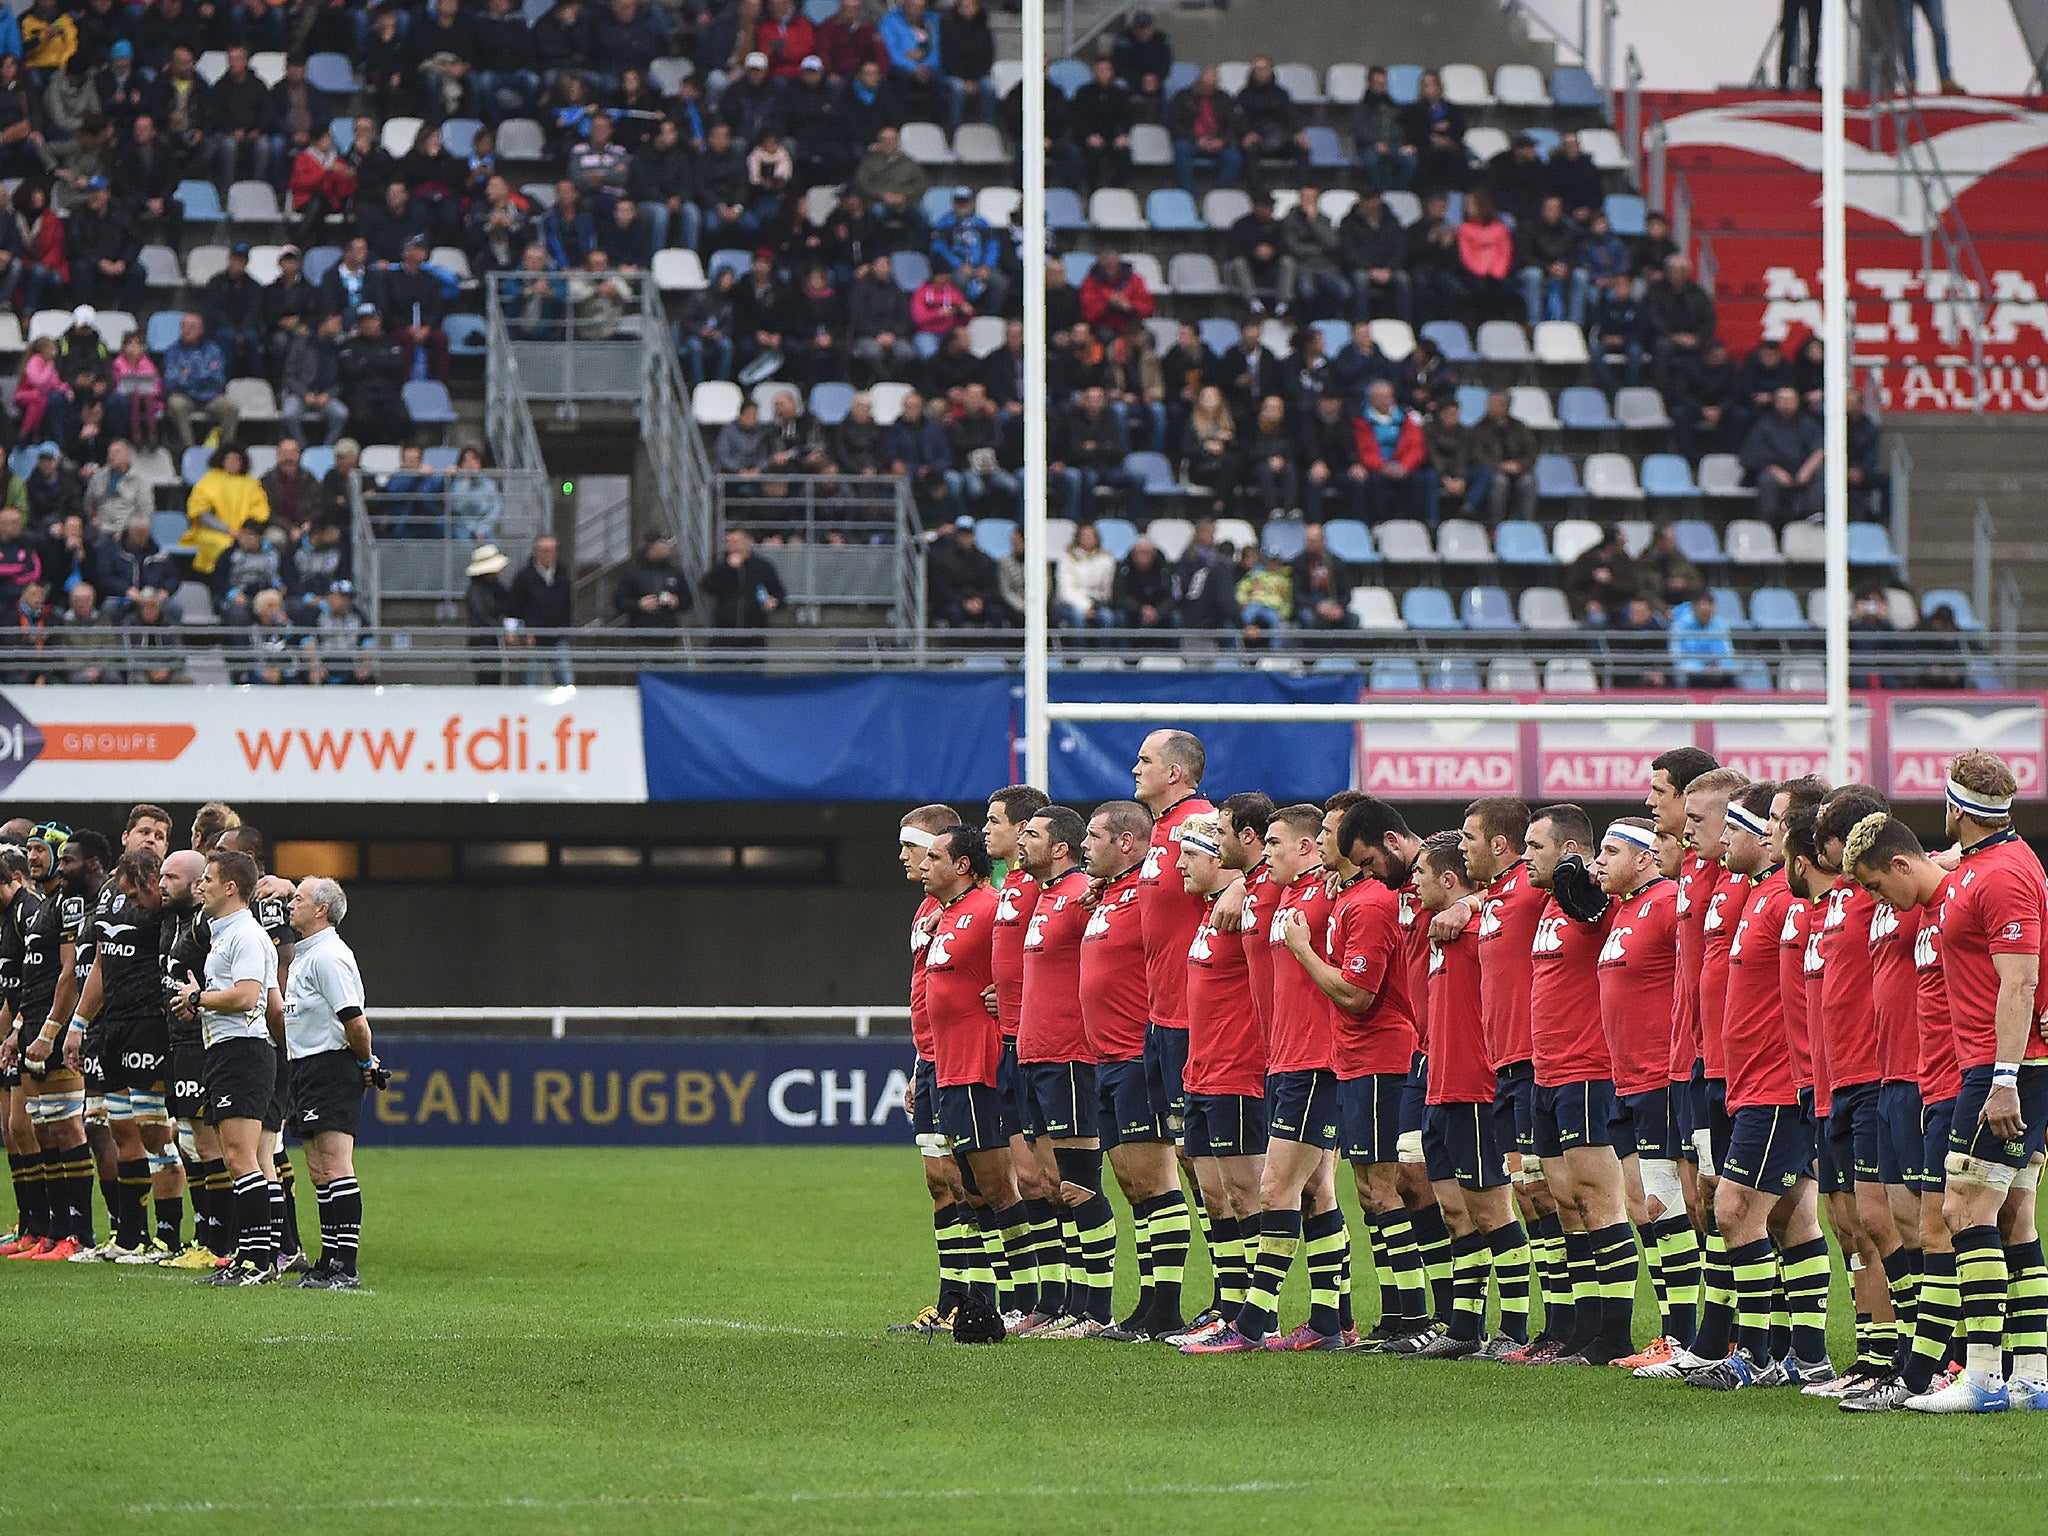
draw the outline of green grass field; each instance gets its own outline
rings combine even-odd
[[[364,1154],[366,1294],[205,1289],[167,1271],[0,1263],[0,1347],[11,1452],[0,1475],[0,1518],[17,1531],[668,1532],[1086,1532],[1629,1531],[2027,1529],[2040,1500],[2045,1419],[1855,1418],[1787,1392],[1721,1395],[1599,1372],[1326,1356],[1183,1358],[1162,1347],[1013,1342],[981,1350],[882,1334],[933,1290],[928,1203],[909,1150],[415,1151]],[[1848,1303],[1837,1284],[1836,1359],[1848,1354]]]

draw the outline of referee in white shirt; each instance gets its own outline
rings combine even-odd
[[[335,929],[347,912],[347,897],[336,880],[314,877],[299,883],[289,905],[290,924],[299,936],[287,978],[284,1011],[290,1078],[287,1122],[306,1147],[308,1168],[317,1194],[322,1242],[320,1261],[301,1283],[303,1288],[358,1290],[357,1254],[363,1202],[351,1159],[365,1093],[376,1067],[357,958]]]
[[[263,1118],[276,1079],[275,1054],[267,1021],[267,999],[276,986],[277,958],[274,945],[248,908],[260,875],[256,865],[245,853],[215,851],[209,854],[196,892],[210,928],[203,984],[189,981],[179,992],[180,1011],[197,1010],[206,1049],[203,1063],[207,1115],[217,1129],[232,1185],[236,1236],[236,1259],[200,1282],[224,1287],[274,1282],[278,1234],[272,1224],[268,1183],[261,1164]]]

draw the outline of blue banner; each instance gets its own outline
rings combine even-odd
[[[1010,747],[1010,679],[1002,673],[891,675],[642,674],[640,686],[650,800],[973,802],[1015,780]]]
[[[380,1058],[391,1071],[391,1083],[365,1102],[359,1140],[366,1145],[571,1145],[908,1144],[912,1137],[903,1101],[915,1055],[906,1039],[522,1039],[491,1038],[379,1039]]]
[[[1215,799],[1244,790],[1261,789],[1279,804],[1322,798],[1353,783],[1354,729],[1350,724],[1264,725],[1197,722],[1189,725],[1207,749],[1204,790]],[[1294,677],[1255,670],[1183,673],[1052,673],[1048,683],[1052,700],[1116,702],[1343,703],[1358,699],[1357,677],[1321,676]],[[1145,736],[1159,726],[1131,723],[1053,722],[1049,790],[1056,801],[1085,803],[1132,796],[1131,768]]]

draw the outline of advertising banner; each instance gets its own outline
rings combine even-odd
[[[368,1146],[757,1145],[908,1144],[912,1138],[904,1099],[915,1055],[907,1039],[553,1039],[457,1037],[379,1039],[379,1057],[391,1072],[391,1083],[365,1102],[359,1139]]]
[[[1754,781],[1780,783],[1790,779],[1812,775],[1829,777],[1829,757],[1824,723],[1810,721],[1719,723],[1712,727],[1709,748],[1723,766],[1736,768]],[[1848,781],[1866,783],[1871,781],[1870,718],[1866,709],[1852,707]]]
[[[1948,759],[1967,746],[1995,752],[2013,769],[2021,799],[2039,799],[2048,780],[2048,737],[2041,698],[2033,696],[1972,697],[1964,694],[1889,701],[1888,776],[1882,783],[1892,797],[1909,800],[1936,800],[1943,797]]]
[[[1360,728],[1359,786],[1367,793],[1383,799],[1469,799],[1489,795],[1520,793],[1522,782],[1521,727],[1511,720],[1492,724],[1469,722],[1376,722]]]
[[[630,688],[337,687],[333,688],[105,686],[12,688],[0,695],[0,786],[30,801],[190,800],[372,802],[642,802],[647,793],[637,694]]]

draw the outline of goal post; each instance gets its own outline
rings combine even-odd
[[[1021,249],[1024,271],[1024,509],[1026,596],[1024,670],[1026,781],[1044,791],[1050,788],[1051,722],[1319,724],[1388,722],[1569,723],[1690,721],[1713,723],[1819,722],[1824,727],[1831,779],[1847,779],[1852,741],[1848,656],[1846,400],[1850,380],[1844,211],[1845,199],[1844,93],[1848,50],[1846,0],[1823,0],[1820,73],[1823,100],[1822,251],[1825,345],[1824,393],[1825,701],[1599,699],[1584,697],[1532,701],[1460,699],[1364,699],[1351,703],[1052,701],[1048,693],[1048,569],[1055,552],[1047,548],[1047,443],[1046,310],[1038,263],[1049,258],[1045,210],[1044,90],[1046,0],[1023,0],[1021,20],[1023,109]]]

